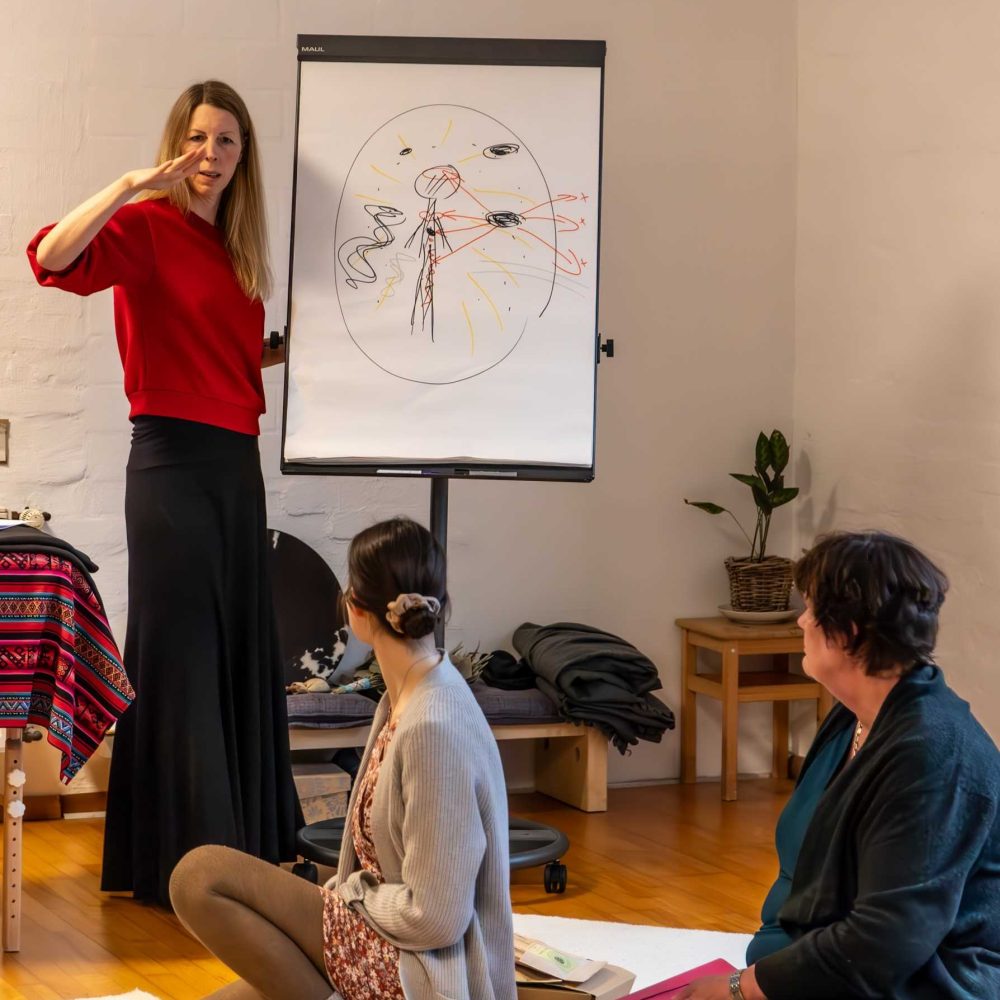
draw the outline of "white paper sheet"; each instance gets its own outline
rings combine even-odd
[[[288,393],[284,458],[292,462],[456,462],[591,466],[593,461],[594,384],[601,71],[597,68],[305,62],[301,66]]]

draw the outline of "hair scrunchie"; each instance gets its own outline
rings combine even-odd
[[[436,597],[412,594],[399,594],[396,599],[388,603],[385,617],[395,631],[402,634],[404,630],[401,625],[401,618],[409,609],[427,607],[434,616],[440,612],[441,602]]]

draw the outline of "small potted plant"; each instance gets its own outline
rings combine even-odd
[[[789,446],[780,430],[773,430],[769,438],[761,430],[756,442],[753,474],[730,473],[732,477],[750,487],[757,512],[755,531],[752,539],[731,511],[710,501],[683,501],[712,515],[725,513],[732,517],[750,545],[749,557],[727,557],[725,564],[729,577],[732,609],[739,611],[766,612],[787,610],[791,588],[793,560],[765,554],[773,510],[788,503],[798,495],[798,488],[784,485],[783,473],[789,460]]]

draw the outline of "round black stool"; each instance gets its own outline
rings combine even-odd
[[[525,819],[511,818],[509,824],[510,866],[512,870],[544,865],[544,886],[547,893],[564,893],[567,882],[567,868],[560,860],[569,848],[569,840],[563,832],[553,827]],[[342,817],[307,825],[297,832],[297,850],[304,860],[293,867],[293,873],[314,883],[318,882],[317,862],[334,868],[338,865],[345,821]]]
[[[345,822],[345,818],[335,818],[307,825],[298,831],[296,839],[297,850],[304,860],[294,865],[292,870],[294,874],[314,883],[318,883],[318,872],[315,862],[334,868],[338,866]]]
[[[565,833],[551,826],[520,818],[510,817],[509,824],[510,866],[512,870],[544,865],[544,886],[547,893],[564,893],[567,882],[567,867],[560,860],[569,848],[569,841]]]

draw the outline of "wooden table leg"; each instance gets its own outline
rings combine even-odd
[[[727,647],[722,654],[722,686],[723,690],[722,711],[722,800],[733,801],[737,799],[738,701],[739,655],[737,647]]]
[[[789,747],[789,703],[785,701],[773,701],[772,709],[772,777],[788,778]],[[772,660],[775,672],[787,674],[789,670],[789,655],[785,653],[773,654]]]
[[[694,783],[697,778],[696,756],[697,746],[697,705],[696,694],[689,686],[689,679],[696,673],[697,648],[689,642],[689,634],[687,630],[682,630],[681,640],[682,650],[682,694],[681,717],[681,783]]]
[[[772,706],[773,717],[772,724],[773,752],[772,777],[787,778],[789,769],[789,703],[785,701],[773,701]]]
[[[18,815],[11,815],[10,805],[22,802],[22,788],[20,784],[12,784],[8,779],[13,771],[22,769],[22,729],[6,729],[3,807],[4,847],[2,905],[3,911],[2,944],[4,952],[15,952],[20,950],[20,934],[22,867],[22,818]]]

